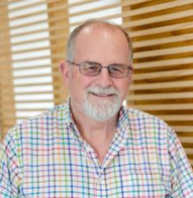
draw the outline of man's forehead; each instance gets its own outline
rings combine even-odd
[[[77,41],[79,37],[80,38],[82,39],[83,37],[87,38],[87,36],[94,35],[92,34],[96,35],[96,40],[97,38],[97,36],[102,35],[103,38],[106,39],[113,36],[113,37],[117,35],[122,35],[124,38],[125,36],[122,31],[115,26],[107,24],[91,24],[83,28],[77,37]]]

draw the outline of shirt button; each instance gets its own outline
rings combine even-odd
[[[100,178],[98,179],[97,180],[97,184],[101,184],[101,178]]]
[[[104,179],[100,177],[100,178],[97,179],[97,183],[100,184],[104,183]]]

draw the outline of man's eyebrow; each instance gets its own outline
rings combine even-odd
[[[101,64],[101,63],[94,61],[87,60],[83,62],[87,63],[96,64],[102,65]]]
[[[116,63],[112,63],[107,66],[109,66],[113,65],[116,66],[120,66],[124,65],[125,66],[130,66],[128,64],[120,63],[114,62]]]
[[[83,61],[83,62],[91,64],[97,64],[103,66],[112,66],[115,65],[113,66],[127,65],[127,64],[120,63],[114,62],[110,64],[106,65],[102,65],[101,63],[95,61],[85,60],[87,61]],[[128,64],[128,66],[129,66],[129,65]]]

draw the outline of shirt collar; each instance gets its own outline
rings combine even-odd
[[[119,112],[117,124],[117,128],[119,128],[123,130],[124,132],[125,130],[130,124],[128,117],[129,118],[128,116],[128,112],[126,107],[122,106]]]
[[[126,107],[122,106],[120,109],[118,116],[117,125],[118,132],[121,132],[124,137],[126,135],[126,131],[128,131],[130,127],[129,128],[130,124],[128,117],[128,112]],[[61,107],[60,109],[59,118],[63,120],[63,124],[71,125],[75,126],[74,120],[73,119],[71,110],[70,105],[70,97],[69,97],[66,102],[66,103],[60,106]],[[77,134],[78,136],[80,135],[78,134]]]
[[[72,112],[71,114],[70,105],[70,97],[68,97],[68,98],[65,103],[65,104],[60,105],[56,108],[58,108],[58,117],[61,122],[62,120],[62,124],[64,124],[71,125],[69,124],[73,123]]]
[[[64,118],[65,118],[64,121],[66,123],[74,123],[71,110],[70,105],[70,98],[69,96],[65,104],[63,106],[62,104],[62,109],[65,111],[61,112]],[[118,120],[117,124],[121,123],[122,124],[126,122],[128,123],[128,119],[126,119],[128,116],[128,114],[126,109],[123,105],[120,109],[118,116]]]

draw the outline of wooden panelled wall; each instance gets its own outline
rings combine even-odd
[[[0,17],[0,135],[1,139],[3,137],[5,132],[15,124],[15,119],[16,121],[15,114],[14,100],[13,83],[12,69],[11,52],[11,47],[9,35],[8,16],[8,11],[6,6],[5,6],[1,8],[1,16],[3,16],[4,17]],[[1,2],[5,4],[6,4],[6,0],[2,0]]]
[[[134,94],[128,96],[128,105],[130,101],[134,102],[135,107],[158,116],[164,120],[175,129],[183,144],[190,160],[193,166],[193,0],[157,0],[155,1],[142,1],[138,4],[130,6],[126,6],[123,8],[125,13],[124,22],[124,28],[129,31],[133,41],[134,53],[134,62],[135,72],[131,89]]]
[[[63,83],[59,70],[58,70],[60,62],[65,58],[66,44],[67,39],[69,35],[69,29],[68,8],[67,0],[66,0],[59,1],[53,2],[48,2],[48,9],[53,11],[48,13],[49,17],[49,25],[51,28],[49,32],[50,34],[50,40],[52,48],[51,47],[52,61],[52,70],[54,93],[54,104],[56,105],[60,104],[64,102],[68,96],[68,92],[67,91],[63,85]],[[57,10],[57,12],[54,11]]]
[[[78,25],[80,21],[68,23],[70,17],[77,17],[87,14],[91,14],[98,11],[116,8],[122,8],[122,13],[104,17],[108,19],[122,18],[123,22],[123,26],[132,38],[134,50],[134,65],[135,69],[132,86],[127,98],[128,104],[145,111],[158,116],[164,120],[175,129],[183,144],[190,160],[193,166],[193,0],[122,0],[115,2],[106,0],[109,4],[98,7],[94,6],[86,11],[80,10],[72,14],[68,10],[74,7],[95,3],[97,1],[89,0],[82,1],[68,5],[68,0],[44,0],[29,6],[23,6],[23,9],[47,2],[48,11],[47,9],[49,29],[48,29],[52,64],[52,73],[54,96],[53,102],[56,104],[62,103],[66,98],[68,94],[62,85],[62,82],[58,67],[59,62],[64,58],[64,53],[66,45],[66,41],[71,27]],[[0,67],[1,71],[0,75],[0,121],[1,127],[5,133],[8,127],[12,126],[14,122],[14,106],[13,93],[11,60],[10,43],[9,35],[7,6],[0,6],[1,13],[0,18],[1,25],[0,30]],[[22,26],[24,27],[35,24],[33,21],[28,24]],[[15,19],[28,17],[31,14],[27,14],[21,17]],[[29,34],[40,32],[35,30],[27,33]],[[10,0],[9,3],[16,0]],[[41,20],[39,23],[45,22]],[[9,2],[6,0],[3,3]],[[29,83],[28,86],[33,86]],[[7,118],[12,116],[12,119]],[[46,76],[45,74],[40,76]]]

